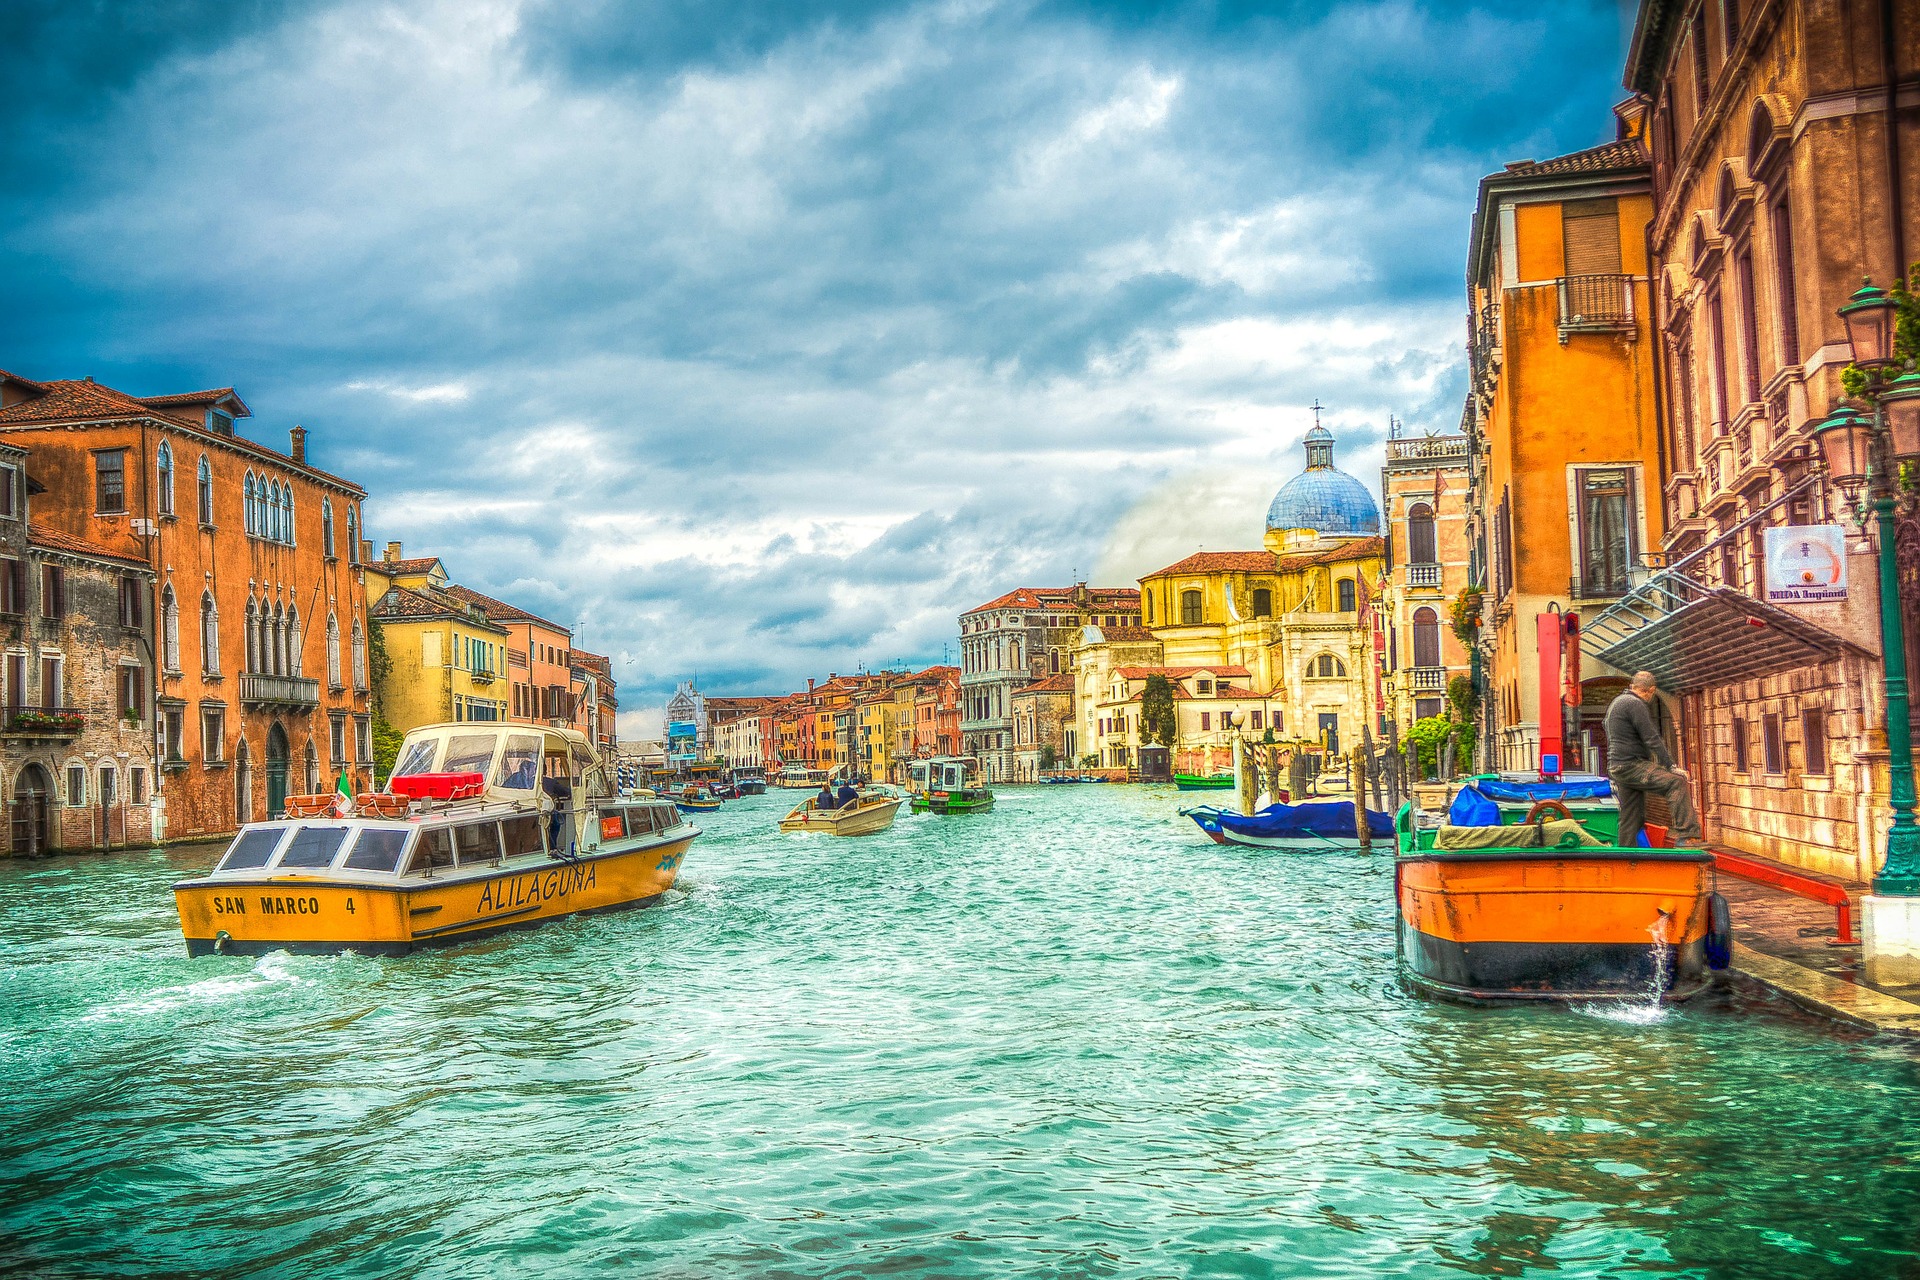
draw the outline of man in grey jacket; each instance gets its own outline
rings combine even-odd
[[[1671,813],[1670,835],[1675,846],[1700,847],[1703,835],[1686,777],[1674,769],[1672,757],[1649,708],[1657,696],[1655,677],[1643,670],[1633,676],[1628,689],[1611,702],[1604,719],[1608,750],[1608,770],[1618,806],[1618,845],[1630,847],[1636,844],[1645,824],[1646,794],[1661,795]]]

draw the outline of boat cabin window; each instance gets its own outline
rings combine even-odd
[[[219,865],[218,870],[231,870],[265,866],[286,833],[284,826],[246,830],[240,833]]]
[[[542,739],[532,735],[509,735],[495,775],[495,785],[505,788],[531,791],[537,788]]]
[[[491,822],[466,824],[452,829],[459,865],[468,866],[483,862],[497,862],[501,856],[497,823]]]
[[[368,828],[362,830],[343,864],[344,868],[392,873],[411,833],[402,829]]]
[[[448,738],[444,760],[438,772],[447,773],[477,772],[486,775],[492,760],[497,739],[496,733],[459,735]]]
[[[543,852],[539,818],[533,814],[505,819],[499,824],[505,856],[510,857]]]
[[[415,874],[453,866],[453,835],[448,828],[436,828],[423,832],[416,846],[415,852],[409,864],[409,872]]]
[[[329,868],[351,830],[342,824],[321,826],[302,826],[296,829],[277,865],[281,868]]]
[[[398,761],[393,772],[395,776],[410,776],[432,772],[433,760],[438,744],[435,740],[430,739],[411,743]]]

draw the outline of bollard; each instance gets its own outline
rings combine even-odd
[[[1362,748],[1355,747],[1350,768],[1356,829],[1361,852],[1371,853],[1371,835],[1367,817],[1365,784],[1368,771],[1368,760]]]

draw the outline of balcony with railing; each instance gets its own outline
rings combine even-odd
[[[1573,332],[1631,332],[1635,329],[1634,276],[1622,274],[1564,276],[1557,281],[1559,304],[1559,330],[1562,343]]]
[[[53,707],[22,704],[6,704],[0,711],[0,736],[13,739],[72,740],[84,729],[86,717],[82,711],[72,707]]]
[[[1442,566],[1438,563],[1414,563],[1407,566],[1407,585],[1411,588],[1440,588],[1442,580]]]
[[[243,673],[240,677],[240,700],[245,705],[309,708],[316,707],[319,701],[319,683],[316,679],[255,673]]]
[[[1409,686],[1415,692],[1444,692],[1447,677],[1446,668],[1435,666],[1417,666],[1409,669]]]
[[[1469,442],[1464,433],[1388,440],[1387,445],[1387,459],[1390,464],[1397,462],[1427,462],[1434,461],[1463,462],[1468,458]]]

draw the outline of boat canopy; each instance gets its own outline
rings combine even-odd
[[[916,783],[929,790],[957,790],[966,788],[976,769],[976,761],[973,756],[958,757],[935,757],[911,762],[911,774]]]
[[[1469,785],[1491,800],[1532,803],[1544,800],[1575,800],[1607,798],[1613,794],[1607,778],[1588,775],[1584,777],[1567,776],[1559,780],[1517,781],[1505,778],[1483,777],[1470,780]]]
[[[522,802],[562,788],[570,796],[584,785],[586,797],[610,797],[613,793],[595,750],[585,735],[573,729],[501,722],[457,722],[424,726],[409,730],[395,759],[394,779],[433,774],[478,774],[484,778],[487,799]]]

